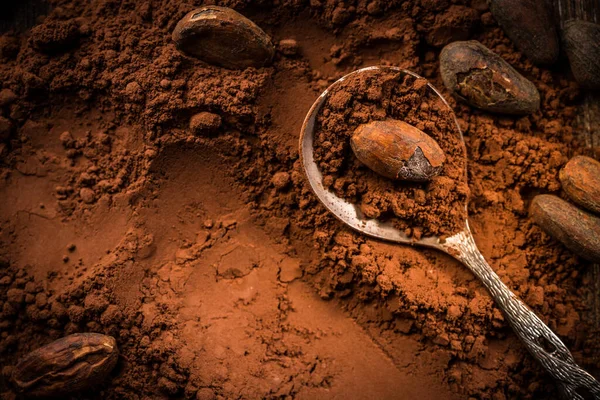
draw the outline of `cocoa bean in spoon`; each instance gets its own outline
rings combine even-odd
[[[452,111],[429,86],[425,79],[390,69],[371,68],[349,76],[332,88],[316,117],[314,157],[322,173],[322,186],[357,205],[367,217],[386,219],[398,229],[413,237],[436,235],[447,236],[460,231],[466,219],[465,199],[468,195],[465,170],[466,166],[465,148]],[[425,171],[425,164],[416,169],[417,159],[410,160],[417,151],[416,138],[420,142],[423,155],[420,161],[427,159],[432,169]],[[423,178],[417,183],[402,182],[408,176]],[[403,177],[398,175],[404,166],[407,170]]]
[[[530,213],[533,219],[544,231],[564,244],[565,246],[576,254],[588,260],[596,262],[600,261],[600,218],[589,213],[554,195],[539,195],[534,198],[530,207]]]
[[[559,173],[559,177],[563,189],[572,201],[592,212],[600,214],[600,163],[592,158],[584,156],[575,156],[569,161]]]
[[[382,120],[360,125],[355,131],[350,140],[351,147],[358,159],[374,171],[387,178],[420,182],[429,180],[440,173],[445,157],[443,151],[434,139],[417,128],[402,121],[394,120]]]

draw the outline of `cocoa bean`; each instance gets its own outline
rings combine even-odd
[[[579,256],[588,260],[596,262],[600,261],[600,218],[593,215],[582,210],[568,202],[552,195],[539,195],[534,198],[530,207],[530,214],[535,222],[548,234],[563,243],[566,247]]]
[[[272,60],[275,50],[268,35],[254,23],[244,16],[229,8],[213,6],[204,6],[188,13],[177,25],[174,30],[172,36],[177,48],[184,53],[200,59],[206,62],[231,69],[242,69],[248,67],[262,67],[268,65]]]
[[[493,112],[512,114],[529,114],[538,110],[540,105],[540,96],[536,87],[499,56],[477,41],[452,42],[442,50],[440,57],[440,70],[442,78],[447,89],[457,97],[478,108]]]
[[[118,351],[115,338],[97,333],[80,333],[64,337],[29,353],[18,362],[12,374],[12,380],[18,392],[28,397],[36,398],[59,397],[88,388],[105,380],[118,361]]]
[[[445,156],[442,150],[434,139],[415,127],[404,122],[395,120],[386,120],[384,121],[375,121],[359,126],[351,137],[351,146],[357,158],[363,163],[374,171],[388,178],[415,181],[428,181],[440,172]]]
[[[592,212],[600,214],[600,162],[585,156],[575,156],[569,161],[559,173],[559,177],[563,189],[572,201]]]
[[[559,53],[559,41],[557,31],[547,2],[540,0],[490,0],[490,9],[493,16],[516,47],[524,53],[531,61],[537,64],[552,64],[557,60]]]
[[[583,87],[591,89],[600,89],[600,25],[585,21],[573,20],[565,22],[562,34],[565,48],[570,64],[572,72],[579,84]]]

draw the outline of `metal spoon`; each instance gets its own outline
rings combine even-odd
[[[390,223],[364,217],[359,207],[340,198],[325,188],[322,183],[322,175],[314,159],[313,149],[315,124],[317,116],[332,89],[351,76],[373,70],[392,71],[420,78],[417,74],[394,67],[381,67],[375,66],[357,70],[341,78],[324,91],[312,106],[303,123],[300,138],[300,157],[311,187],[314,192],[327,209],[343,222],[355,230],[376,238],[399,243],[424,246],[440,250],[452,256],[469,268],[487,289],[502,311],[515,332],[529,351],[552,376],[557,380],[565,398],[582,400],[590,398],[600,399],[600,384],[595,378],[578,366],[570,352],[562,342],[501,280],[485,260],[476,245],[467,220],[462,231],[444,240],[437,237],[425,237],[419,240],[409,238],[401,231],[393,227]],[[429,83],[429,88],[450,108],[443,96]],[[464,144],[464,140],[456,119],[458,131]]]

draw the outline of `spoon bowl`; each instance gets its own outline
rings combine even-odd
[[[435,236],[427,236],[417,240],[409,237],[403,232],[394,227],[391,222],[374,219],[369,219],[364,216],[359,207],[337,196],[325,188],[322,182],[323,177],[314,158],[314,136],[316,121],[322,107],[327,100],[332,89],[354,75],[380,70],[385,71],[393,71],[419,78],[420,76],[412,72],[394,67],[382,67],[374,66],[357,70],[339,79],[323,92],[311,107],[305,119],[300,136],[300,157],[311,188],[325,207],[344,223],[356,230],[367,235],[375,238],[393,242],[425,246],[440,249],[441,239]],[[429,82],[427,87],[440,98],[445,106],[450,107],[444,98]],[[458,122],[455,117],[456,128],[464,147],[464,141]],[[465,229],[468,229],[468,222],[465,220]]]
[[[528,350],[557,381],[564,398],[581,400],[589,398],[600,400],[600,385],[596,379],[578,366],[570,352],[562,342],[501,280],[479,252],[466,219],[462,231],[445,238],[430,236],[419,239],[410,238],[403,232],[394,227],[391,222],[365,218],[358,206],[338,197],[323,185],[323,177],[314,158],[315,134],[318,115],[333,89],[352,76],[377,71],[391,71],[419,78],[421,77],[413,72],[394,67],[373,66],[357,70],[339,79],[323,92],[311,107],[304,121],[300,136],[300,158],[311,188],[322,204],[342,222],[359,232],[378,239],[404,244],[423,246],[437,249],[451,255],[470,269],[486,288],[504,314],[513,329]],[[440,93],[428,82],[428,88],[451,110],[450,106]],[[458,134],[464,147],[464,140],[458,122],[454,116]]]

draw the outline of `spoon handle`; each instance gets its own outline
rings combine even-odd
[[[486,261],[478,249],[471,233],[467,230],[449,238],[441,245],[444,250],[467,266],[480,280],[488,290],[517,335],[525,345],[529,351],[552,376],[559,382],[566,398],[581,400],[592,398],[600,400],[600,383],[591,375],[578,366],[570,352],[557,335],[504,284]]]

